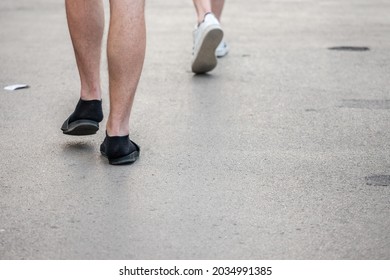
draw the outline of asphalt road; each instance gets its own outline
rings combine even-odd
[[[96,136],[74,137],[63,135],[59,127],[72,111],[78,99],[79,83],[62,1],[38,0],[1,0],[0,9],[0,259],[390,259],[390,95],[389,91],[390,55],[390,2],[385,0],[314,0],[290,1],[228,0],[222,22],[231,51],[209,75],[195,76],[190,71],[192,36],[195,18],[191,0],[147,1],[148,44],[145,65],[132,113],[130,137],[141,146],[141,158],[132,166],[110,166],[98,151],[105,132],[104,122]],[[106,59],[102,64],[104,113],[108,114]],[[27,83],[31,88],[8,92],[2,88],[14,83]],[[329,50],[339,46],[364,47],[368,49]]]

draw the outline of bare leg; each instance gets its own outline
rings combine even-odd
[[[198,23],[202,22],[205,14],[210,12],[214,13],[218,20],[220,21],[223,8],[225,0],[193,0],[196,10]]]
[[[225,0],[211,0],[212,7],[212,11],[220,22],[221,22],[221,16],[224,5]]]
[[[136,89],[140,78],[144,60],[146,44],[146,35],[144,13],[144,0],[110,0],[111,13],[107,47],[109,78],[110,106],[110,112],[106,128],[109,136],[124,136],[129,134],[129,120]]]
[[[197,16],[198,23],[202,22],[206,13],[212,12],[210,0],[193,0],[194,5],[195,5]]]
[[[73,45],[80,77],[81,85],[80,97],[84,100],[101,100],[100,72],[100,67],[101,49],[104,26],[104,14],[102,0],[65,0],[68,24]]]

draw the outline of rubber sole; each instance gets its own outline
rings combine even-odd
[[[199,48],[197,53],[194,54],[192,65],[192,71],[197,74],[200,74],[208,72],[214,69],[217,65],[217,59],[215,53],[216,49],[222,40],[223,38],[223,32],[220,27],[210,26],[210,28],[205,31],[205,35],[201,39],[201,44]]]
[[[122,165],[131,164],[135,162],[139,157],[139,151],[135,151],[129,154],[119,158],[113,159],[109,159],[105,153],[101,151],[101,154],[109,160],[109,164],[114,165]]]
[[[85,119],[75,121],[69,124],[68,122],[69,120],[70,119],[66,120],[61,128],[64,134],[69,135],[79,136],[90,135],[96,134],[96,133],[99,129],[99,123],[91,120],[83,120]]]

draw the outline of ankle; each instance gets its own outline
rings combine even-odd
[[[85,101],[96,100],[101,100],[101,96],[102,96],[100,87],[96,88],[97,87],[92,88],[82,87],[82,88],[80,92],[80,98]]]
[[[128,122],[116,122],[109,119],[107,122],[106,129],[106,131],[107,135],[111,137],[116,136],[125,136],[129,135],[129,127]]]
[[[210,11],[206,12],[202,15],[203,14],[200,14],[198,16],[198,27],[205,19],[205,18],[208,14],[212,14],[212,12]]]

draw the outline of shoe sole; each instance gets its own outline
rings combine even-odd
[[[217,63],[217,59],[215,53],[216,49],[222,40],[223,38],[223,30],[219,27],[214,26],[210,26],[208,30],[206,30],[203,38],[201,38],[202,42],[201,46],[199,48],[198,52],[194,55],[194,59],[192,63],[192,71],[197,74],[205,73],[211,71],[216,67]]]
[[[122,165],[131,164],[135,162],[139,157],[139,151],[135,151],[131,153],[130,154],[119,158],[113,159],[109,159],[105,153],[101,151],[101,154],[109,160],[109,164],[114,165]]]
[[[77,120],[64,127],[61,128],[64,134],[69,135],[79,136],[90,135],[96,134],[96,133],[99,129],[99,125],[97,122],[89,120]]]

